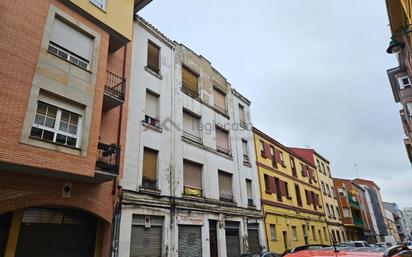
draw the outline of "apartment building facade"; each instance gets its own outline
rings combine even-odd
[[[403,215],[404,215],[405,221],[409,230],[412,236],[412,207],[406,207],[402,209]]]
[[[326,219],[328,226],[329,233],[331,240],[332,240],[338,243],[346,241],[346,237],[344,228],[342,224],[342,219],[340,214],[339,207],[335,190],[329,161],[321,155],[312,149],[289,147],[292,151],[298,154],[304,158],[308,161],[314,166],[316,166],[317,175],[319,179],[321,192],[321,196],[323,203],[324,211],[326,215]]]
[[[335,188],[338,199],[340,214],[342,218],[342,223],[345,228],[346,238],[348,240],[365,240],[371,243],[376,242],[376,237],[371,236],[372,230],[372,219],[368,207],[368,205],[365,193],[365,189],[355,184],[351,180],[335,178],[334,179]]]
[[[315,171],[315,166],[277,141],[254,127],[254,137],[256,156],[256,163],[259,175],[261,199],[268,246],[269,250],[279,253],[283,253],[286,249],[290,249],[297,246],[312,244],[330,244],[329,236],[319,184],[319,179]]]
[[[137,86],[130,89],[130,97],[126,140],[125,175],[121,182],[123,189],[122,201],[121,230],[119,241],[119,256],[187,256],[236,257],[246,252],[258,252],[266,247],[263,222],[260,207],[259,183],[255,166],[255,158],[249,108],[250,102],[236,91],[218,71],[214,69],[209,61],[183,45],[169,39],[141,17],[136,17],[134,31],[133,49],[146,49],[146,51],[134,51],[132,58],[132,70],[131,83]]]
[[[132,37],[133,13],[144,7],[150,1],[126,0],[118,3],[98,0],[38,1],[34,4],[27,1],[19,0],[0,2],[1,31],[0,52],[0,117],[5,121],[1,123],[0,152],[0,255],[8,257],[19,256],[110,256],[113,220],[118,200],[117,178],[122,174],[122,147],[124,143],[125,119],[127,112],[124,106],[127,101],[130,52],[127,47]]]
[[[398,66],[387,71],[395,102],[401,104],[400,117],[405,135],[404,143],[409,160],[412,164],[412,147],[411,142],[412,134],[412,94],[411,81],[412,71],[411,32],[412,10],[412,0],[386,0],[386,4],[389,18],[391,32],[392,36],[390,44],[387,50],[387,53],[396,55],[398,62]]]
[[[384,209],[392,213],[396,229],[397,234],[399,235],[398,242],[402,242],[409,239],[411,235],[407,224],[402,211],[398,207],[397,203],[383,202]]]

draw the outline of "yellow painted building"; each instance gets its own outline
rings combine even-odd
[[[262,208],[264,217],[267,240],[269,250],[274,252],[281,253],[288,249],[307,244],[330,244],[329,235],[319,185],[319,180],[315,171],[316,167],[302,157],[296,154],[272,138],[255,128],[254,129],[254,137],[256,152],[256,161],[260,184]]]
[[[329,237],[331,239],[338,243],[346,241],[345,231],[339,209],[335,187],[330,168],[330,164],[328,160],[314,150],[313,149],[299,148],[289,148],[294,152],[299,155],[312,164],[316,166],[316,172],[319,179],[319,184],[321,192],[321,196],[323,204],[323,208],[326,216],[326,220],[328,225]]]

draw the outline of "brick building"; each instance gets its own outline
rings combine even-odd
[[[34,2],[19,0],[6,0],[0,2],[0,112],[1,123],[0,148],[0,256],[109,256],[111,245],[114,215],[118,200],[117,177],[122,175],[122,159],[121,148],[124,144],[125,126],[129,85],[128,81],[131,51],[128,46],[132,36],[133,13],[144,7],[150,1],[128,0],[114,3],[102,0],[38,0]]]

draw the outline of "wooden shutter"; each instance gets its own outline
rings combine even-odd
[[[213,89],[214,105],[214,106],[218,108],[221,111],[226,112],[226,105],[225,98],[225,94],[223,93],[219,90],[215,88]]]
[[[218,150],[221,149],[219,150],[229,151],[229,142],[228,135],[229,133],[218,127],[216,127],[216,143]]]
[[[157,179],[157,151],[148,148],[144,148],[143,165],[143,178],[148,179],[146,180],[156,181]]]
[[[286,186],[286,182],[282,181],[280,181],[280,192],[282,196],[287,196]]]
[[[317,196],[314,192],[310,192],[312,193],[312,198],[314,206],[318,206],[318,200],[316,196]]]
[[[200,119],[187,112],[183,112],[183,130],[185,135],[189,137],[190,137],[190,139],[195,141],[200,143],[201,139],[200,120]]]
[[[307,204],[309,205],[313,203],[312,197],[312,193],[310,191],[306,190],[305,191],[306,198],[307,200]]]
[[[183,66],[182,69],[182,84],[183,88],[187,90],[191,93],[197,95],[198,95],[198,75],[194,73],[187,68]]]
[[[282,164],[282,162],[280,158],[280,151],[275,148],[274,149],[275,157],[274,155],[276,163],[281,164]]]
[[[270,176],[269,177],[269,192],[272,193],[276,193],[277,191],[275,180],[275,178]]]
[[[148,41],[148,49],[147,66],[151,69],[157,73],[160,71],[160,67],[159,63],[160,59],[160,47],[159,47],[152,42],[150,41]]]
[[[145,114],[150,117],[156,119],[158,119],[159,114],[158,107],[158,101],[159,97],[155,95],[150,92],[146,92],[146,105]]]
[[[220,198],[224,199],[225,200],[233,200],[232,183],[232,175],[224,172],[219,171],[218,180],[219,178],[219,192]]]
[[[249,199],[253,199],[252,196],[252,184],[251,180],[246,179],[246,184],[247,194],[247,198]]]
[[[302,200],[300,190],[299,185],[295,184],[295,188],[297,200],[298,205],[301,206],[302,206]]]
[[[270,158],[271,154],[270,153],[270,144],[268,143],[264,143],[265,148],[264,149],[264,157],[266,158]]]
[[[184,168],[183,166],[184,174],[184,186],[201,190],[202,188],[202,165],[198,164],[188,161],[184,161]]]
[[[245,116],[244,106],[243,106],[239,104],[238,107],[239,105],[239,114],[240,122],[244,123],[246,121]]]

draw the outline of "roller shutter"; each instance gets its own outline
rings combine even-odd
[[[239,257],[240,255],[240,248],[239,227],[239,223],[237,222],[226,222],[225,226],[226,244],[227,257]]]
[[[130,257],[161,257],[162,239],[162,232],[163,218],[158,216],[147,216],[137,215],[133,216],[132,227],[131,239],[130,250]],[[150,220],[150,224],[145,226],[145,220]]]
[[[193,72],[187,68],[183,66],[182,69],[182,84],[183,88],[187,90],[191,93],[197,95],[198,95],[198,75]]]
[[[219,180],[219,189],[220,199],[222,200],[231,201],[233,200],[232,183],[232,176],[231,174],[220,171],[219,172],[218,178]]]
[[[252,253],[259,253],[260,251],[259,237],[258,224],[248,224],[248,238],[249,252]]]
[[[178,256],[181,257],[202,257],[202,249],[201,230],[201,226],[184,225],[180,225],[178,229]]]
[[[217,222],[213,220],[210,220],[209,223],[209,233],[210,251],[210,257],[218,257],[218,253],[217,236]]]

